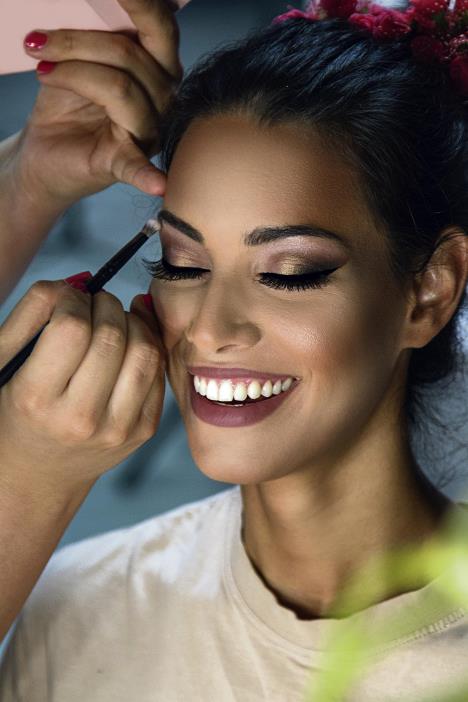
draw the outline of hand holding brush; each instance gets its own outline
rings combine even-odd
[[[62,281],[39,281],[32,286],[0,327],[0,365],[8,364],[35,339],[34,348],[0,390],[0,484],[36,485],[36,495],[70,494],[97,480],[102,473],[119,463],[155,434],[163,411],[165,354],[155,314],[145,306],[142,295],[133,300],[130,311],[126,313],[117,297],[99,288],[111,277],[109,261],[99,274],[85,281],[86,293]],[[126,246],[114,259],[114,274],[135,246]]]

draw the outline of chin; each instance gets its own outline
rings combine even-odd
[[[283,476],[274,474],[275,467],[266,465],[260,466],[257,459],[248,460],[241,456],[234,460],[223,458],[218,451],[214,452],[204,451],[203,449],[192,447],[189,442],[189,446],[192,457],[197,467],[204,475],[210,479],[218,482],[242,485],[256,484],[267,481],[274,480]]]
[[[199,470],[207,477],[218,482],[236,484],[245,484],[257,482],[251,468],[242,461],[237,461],[235,464],[231,461],[224,461],[219,459],[213,460],[213,455],[211,460],[208,459],[206,452],[193,450],[190,445],[191,454],[194,461]]]

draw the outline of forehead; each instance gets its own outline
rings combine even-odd
[[[218,115],[197,119],[192,122],[179,143],[169,170],[165,199],[165,206],[196,227],[207,233],[212,226],[219,232],[234,222],[242,229],[252,228],[260,223],[291,222],[311,222],[351,236],[356,244],[358,237],[375,228],[354,172],[337,152],[323,142],[316,131],[297,122],[271,126],[259,126],[253,119],[243,115]]]

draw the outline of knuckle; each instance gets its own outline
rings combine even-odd
[[[31,286],[28,292],[32,297],[40,299],[41,303],[43,301],[50,302],[54,296],[55,297],[57,285],[56,281],[38,280]]]
[[[73,32],[65,30],[62,31],[60,36],[61,40],[64,50],[67,54],[73,54],[76,47],[76,38]]]
[[[140,420],[138,429],[139,439],[139,443],[144,443],[149,440],[155,435],[157,428],[154,418],[148,417],[142,415]]]
[[[116,448],[121,446],[127,443],[129,438],[129,433],[128,429],[119,425],[114,423],[106,432],[103,438],[104,445],[109,448]]]
[[[103,323],[97,328],[95,335],[97,346],[106,353],[111,352],[122,347],[126,340],[126,336],[121,328],[110,323]]]
[[[135,362],[140,370],[146,374],[154,371],[155,368],[159,365],[160,359],[160,354],[157,347],[149,342],[141,341],[134,345],[133,354]]]
[[[112,86],[112,90],[113,94],[117,99],[122,100],[128,100],[132,93],[133,84],[130,76],[120,70],[116,75],[113,81]]]
[[[78,412],[73,415],[73,419],[69,424],[66,430],[67,438],[72,444],[79,443],[90,440],[96,432],[97,426],[96,420],[88,414]]]
[[[159,403],[152,402],[150,403],[146,403],[142,409],[140,424],[140,435],[143,439],[148,440],[154,436],[158,428],[161,412],[161,408]]]
[[[114,38],[113,52],[117,60],[125,64],[131,63],[135,59],[137,45],[132,40],[128,38],[123,35],[115,35]]]
[[[77,344],[81,344],[85,342],[89,342],[91,331],[89,322],[81,316],[68,312],[60,316],[60,318],[56,320],[52,320],[48,325],[52,328],[59,327],[61,336],[69,343]]]
[[[22,415],[28,417],[36,417],[44,412],[45,408],[44,402],[42,398],[41,393],[29,387],[26,392],[21,392],[13,393],[12,400],[15,411],[17,411]]]

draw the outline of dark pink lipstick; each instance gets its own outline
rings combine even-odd
[[[196,392],[193,382],[193,378],[189,373],[190,397],[192,409],[197,417],[208,424],[224,427],[243,427],[257,423],[274,413],[291,395],[299,383],[298,379],[293,382],[289,389],[277,395],[273,395],[269,398],[260,399],[236,406],[236,403],[221,405],[210,400]]]

